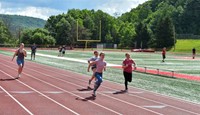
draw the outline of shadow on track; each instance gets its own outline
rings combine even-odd
[[[19,78],[9,78],[5,79],[0,79],[0,81],[12,81],[17,79]]]
[[[82,99],[78,97],[77,96],[76,100],[86,101],[91,100],[95,100],[97,98],[93,96],[88,96],[90,97],[87,97],[83,99]],[[92,91],[93,89],[92,88],[88,86],[87,88],[77,89],[79,91]]]
[[[92,88],[88,86],[87,88],[77,89],[79,91],[89,91],[94,90]]]
[[[93,96],[88,96],[90,97],[87,97],[83,99],[81,99],[77,97],[76,100],[80,100],[85,102],[91,100],[95,100],[97,98]]]
[[[125,90],[119,90],[121,91],[117,91],[112,94],[123,94],[128,92]]]

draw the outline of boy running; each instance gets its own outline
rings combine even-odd
[[[90,63],[91,63],[97,60],[98,58],[98,52],[96,51],[94,51],[94,57],[91,57],[88,61],[88,73],[90,68]],[[91,82],[95,77],[96,65],[92,65],[91,70],[92,68],[93,73],[91,78],[89,80],[89,88],[91,83]]]
[[[89,64],[89,66],[96,65],[96,69],[95,74],[96,81],[94,87],[92,96],[93,95],[95,98],[96,96],[96,92],[99,87],[103,81],[102,82],[103,73],[103,69],[105,72],[106,62],[104,61],[105,55],[104,53],[100,53],[100,58],[97,60]]]
[[[24,43],[21,43],[20,46],[20,48],[16,50],[13,56],[12,61],[14,60],[15,56],[17,56],[17,61],[16,59],[18,66],[18,75],[16,79],[20,78],[21,76],[22,71],[24,66],[24,57],[27,57],[27,54],[25,49],[24,48]]]
[[[126,58],[123,62],[122,64],[124,79],[125,77],[125,83],[124,81],[125,85],[125,91],[128,91],[128,82],[131,82],[132,80],[132,65],[134,64],[135,69],[136,67],[136,63],[130,58],[130,54],[128,53],[125,54]]]

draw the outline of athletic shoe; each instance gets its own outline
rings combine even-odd
[[[93,91],[93,92],[92,96],[95,97],[96,97],[96,91]]]
[[[21,77],[21,74],[17,74],[19,75],[15,78],[18,79]]]

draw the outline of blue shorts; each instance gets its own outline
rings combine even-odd
[[[23,67],[24,64],[24,60],[18,59],[17,60],[17,64],[20,65],[22,64]]]

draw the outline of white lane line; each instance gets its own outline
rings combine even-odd
[[[198,114],[193,112],[192,112],[188,110],[183,109],[178,107],[176,107],[172,105],[170,105],[160,102],[146,98],[142,97],[138,97],[138,98],[142,98],[153,102],[160,103],[164,104],[165,105],[169,106],[173,108],[175,108],[179,110],[186,111],[194,114]],[[174,98],[173,97],[165,96],[161,94],[156,93],[149,91],[137,88],[133,87],[133,88],[138,89],[142,91],[149,92],[155,94],[159,95],[157,96],[162,96],[166,98],[175,100],[176,101],[177,101],[177,100],[174,99]],[[200,105],[191,102],[187,102],[183,100],[179,99],[178,100],[178,101],[183,102],[186,103],[198,106]],[[76,79],[76,78],[63,74],[57,73],[56,71],[56,73],[61,75],[70,77],[71,78]],[[123,85],[118,83],[117,83],[110,81],[109,82],[115,83],[113,84]],[[86,82],[86,81],[78,79],[76,80],[78,80]],[[45,71],[49,71],[49,70],[42,68],[41,69],[47,70]],[[54,67],[48,66],[49,67],[53,68]],[[106,87],[106,88],[111,89],[111,88]],[[106,86],[101,86],[104,87]],[[44,66],[46,66],[45,64]]]
[[[39,91],[38,91],[30,86],[24,83],[17,79],[17,81],[27,87],[41,95],[55,103],[67,110],[71,112],[76,115],[80,115],[78,113],[72,110],[58,102],[49,97],[45,95]],[[13,78],[12,76],[5,72],[1,70],[0,69],[1,72],[10,77]],[[4,65],[3,63],[2,65]]]
[[[120,102],[124,102],[122,103],[128,104],[135,107],[148,111],[159,115],[163,115],[160,113],[156,112],[149,109],[147,109],[137,105],[124,101],[123,100],[112,97],[108,96],[110,95],[106,95],[104,94],[99,92],[100,94],[113,99],[119,101]],[[56,79],[60,81],[62,81],[66,83],[68,83],[81,88],[85,88],[83,86],[75,84],[71,82],[66,81],[59,78],[56,78],[48,74],[43,73],[32,69],[29,70],[34,71],[38,73],[52,78]]]
[[[34,91],[9,91],[10,93],[21,94],[27,94],[34,93]]]
[[[159,105],[154,105],[150,106],[142,106],[146,108],[161,109],[166,107],[167,106]]]
[[[9,98],[10,97],[18,104],[27,112],[29,113],[27,114],[33,115],[35,115],[22,104],[15,98],[7,91],[1,86],[0,87],[8,96],[9,94]]]
[[[187,112],[194,114],[199,114],[188,110],[187,110],[177,107],[176,107],[172,105],[157,101],[143,97],[135,95],[129,94],[129,95],[139,98],[150,101],[156,103],[165,105],[179,110]],[[74,77],[69,76],[65,74],[63,74],[56,72],[57,74],[69,77],[80,81],[87,82],[85,80],[81,80]],[[104,86],[102,86],[102,87],[113,90],[114,89]],[[149,91],[145,90],[139,89],[142,90],[144,93],[144,91],[147,92]],[[42,68],[41,69],[47,70],[45,71],[49,71],[49,70]],[[165,96],[163,97],[167,98],[169,97]],[[182,101],[180,101],[186,103],[188,102]],[[117,84],[119,83],[111,82]],[[190,104],[194,104],[192,103],[187,103]],[[159,93],[158,96],[160,96]],[[150,92],[153,93],[155,92]],[[34,69],[33,71],[35,71]],[[119,85],[121,85],[120,83]]]
[[[65,90],[61,88],[47,82],[33,76],[25,73],[22,73],[32,78],[42,82],[56,88],[60,90],[75,96],[80,98],[83,99],[84,99],[84,98],[80,96]],[[105,109],[114,113],[118,115],[122,115],[122,114],[111,109],[99,104],[92,101],[88,100],[89,102],[94,104]],[[37,92],[43,96],[53,101],[55,101],[56,104],[56,101],[43,94],[36,90],[36,92]],[[14,70],[15,69],[11,67],[4,64],[1,65],[3,65]],[[20,82],[22,81],[17,80]],[[29,87],[28,84],[27,87]],[[23,81],[22,83],[24,84]],[[60,103],[59,105],[61,105]],[[35,89],[34,90],[35,92]]]

